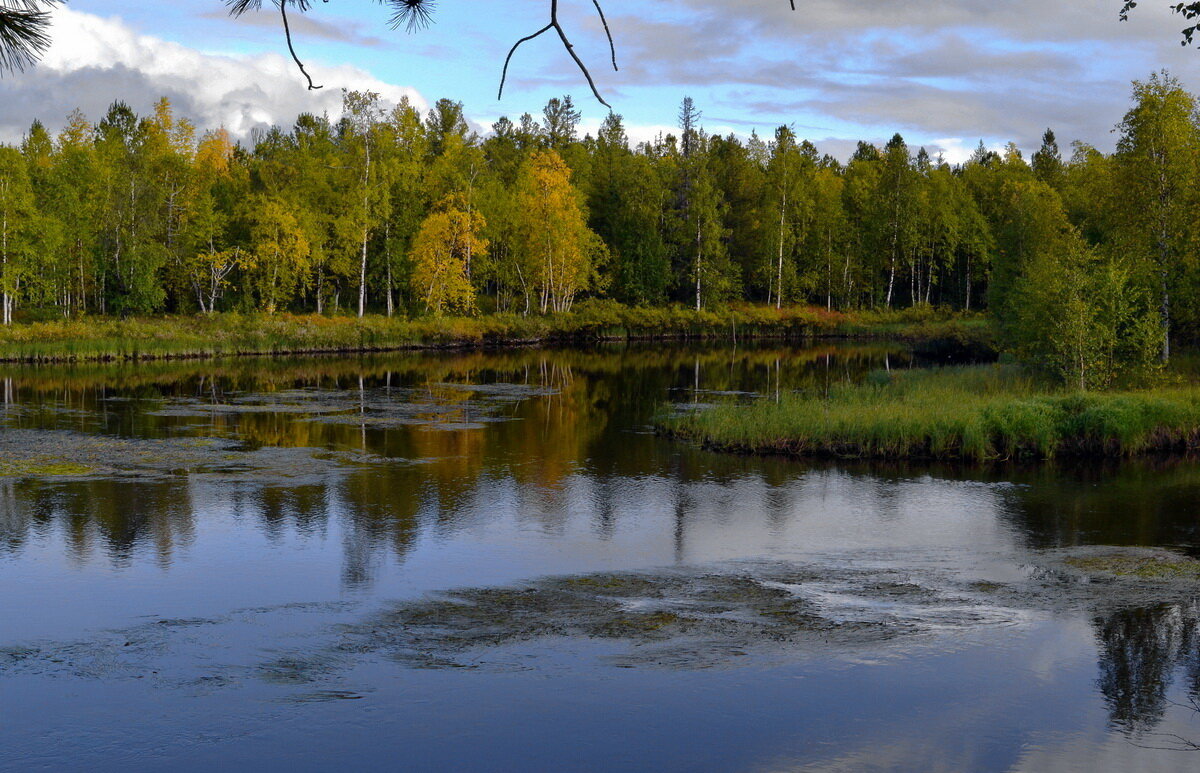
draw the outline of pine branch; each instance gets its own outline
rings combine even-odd
[[[50,10],[59,0],[0,0],[0,73],[20,71],[36,62],[49,45]]]

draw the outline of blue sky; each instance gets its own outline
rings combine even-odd
[[[1054,128],[1064,144],[1078,138],[1107,148],[1127,103],[1130,81],[1167,66],[1193,89],[1200,85],[1200,51],[1179,46],[1180,21],[1156,3],[1144,4],[1129,24],[1117,22],[1118,0],[798,0],[794,14],[783,0],[604,0],[622,70],[611,71],[606,41],[590,0],[561,0],[563,21],[605,96],[640,140],[672,126],[681,97],[694,96],[711,131],[767,134],[785,122],[826,150],[842,156],[860,138],[881,142],[898,130],[908,139],[960,159],[981,139],[993,147],[1011,141],[1032,149],[1046,126]],[[444,95],[464,102],[471,119],[484,129],[501,114],[538,113],[548,98],[569,92],[584,112],[584,128],[596,126],[608,110],[596,102],[556,38],[549,34],[527,45],[515,56],[503,102],[495,98],[502,61],[512,42],[545,24],[548,0],[438,0],[434,27],[412,34],[387,28],[388,9],[373,0],[328,0],[294,23],[297,47],[323,92],[308,92],[288,59],[274,6],[258,15],[231,21],[220,0],[181,0],[155,4],[128,0],[72,0],[58,15],[55,46],[39,69],[0,79],[0,139],[13,139],[36,116],[55,126],[76,105],[92,115],[120,96],[144,111],[158,94],[168,94],[202,126],[225,124],[241,135],[266,122],[289,123],[299,110],[336,111],[339,88],[372,88],[395,100],[402,94],[426,103]]]

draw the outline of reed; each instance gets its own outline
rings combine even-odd
[[[1117,457],[1156,452],[1185,452],[1200,449],[1200,386],[1176,386],[1109,392],[1065,392],[1013,365],[985,365],[871,375],[863,384],[835,386],[827,395],[793,394],[746,404],[728,404],[662,419],[659,427],[670,435],[695,441],[711,449],[750,453],[777,453],[797,456],[890,459],[960,459],[977,461],[1085,456]]]

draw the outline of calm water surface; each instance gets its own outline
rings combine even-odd
[[[1199,553],[1200,466],[1182,459],[1099,466],[995,467],[821,465],[717,455],[655,437],[647,427],[658,412],[802,389],[814,394],[877,369],[920,365],[893,348],[847,346],[806,349],[630,348],[4,370],[0,438],[0,770],[332,770],[1197,770],[1200,752],[1177,750],[1200,738],[1200,604],[1186,591],[1162,598],[1062,581],[1052,562],[1088,545],[1161,546]]]

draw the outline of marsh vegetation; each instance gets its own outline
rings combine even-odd
[[[1179,383],[1151,388],[1083,392],[1067,389],[1043,375],[1020,366],[998,364],[905,371],[874,371],[862,383],[840,384],[823,391],[798,391],[748,402],[727,402],[704,410],[684,412],[662,418],[658,426],[667,433],[718,450],[840,458],[905,459],[960,459],[978,462],[1079,456],[1120,457],[1151,453],[1189,453],[1200,449],[1200,386],[1181,378]]]

